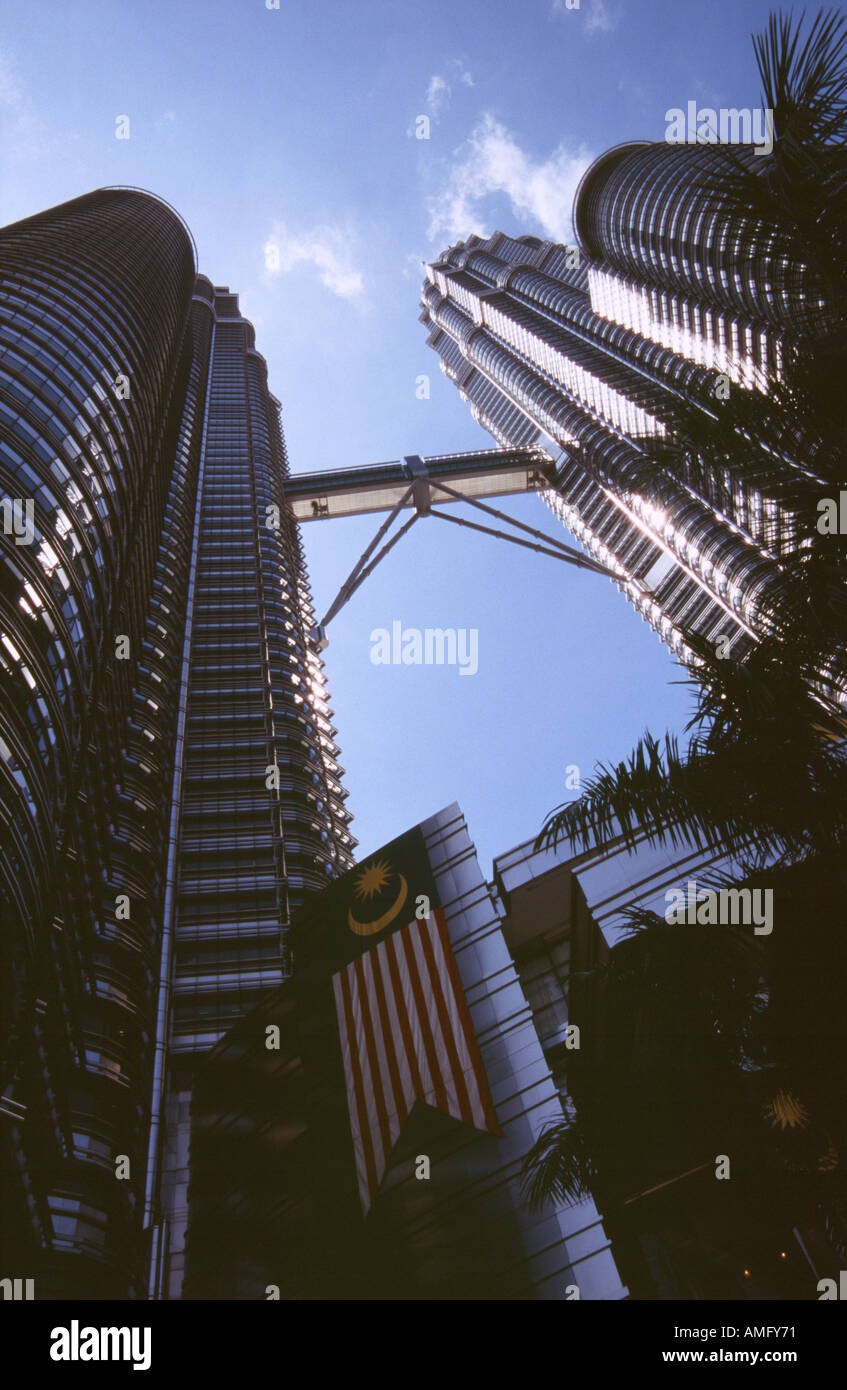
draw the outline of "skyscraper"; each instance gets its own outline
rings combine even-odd
[[[429,330],[428,340],[480,423],[505,447],[545,444],[557,463],[556,486],[545,494],[547,502],[592,554],[618,571],[619,586],[671,648],[682,653],[681,625],[743,653],[761,624],[761,598],[792,533],[792,514],[727,470],[719,488],[707,493],[693,469],[689,485],[664,483],[661,506],[645,481],[651,471],[645,449],[653,440],[671,440],[683,410],[714,419],[728,390],[761,390],[779,369],[788,337],[815,331],[825,315],[823,300],[796,248],[724,206],[715,178],[727,153],[719,146],[631,143],[609,150],[588,169],[576,194],[573,220],[579,244],[569,247],[526,236],[470,236],[428,267],[420,318]],[[768,159],[748,156],[766,175]]]
[[[568,1013],[561,950],[522,922],[514,924],[519,948],[510,956],[501,911],[480,869],[463,814],[455,803],[389,843],[314,899],[311,912],[294,919],[297,965],[293,980],[268,996],[221,1039],[199,1071],[193,1097],[192,1169],[185,1286],[188,1298],[331,1300],[617,1300],[627,1295],[598,1212],[590,1196],[571,1207],[560,1194],[541,1212],[530,1209],[521,1186],[522,1159],[543,1127],[562,1118],[553,1071],[563,1072]],[[559,927],[564,908],[533,904],[526,916]],[[531,1007],[542,998],[554,1006],[543,1015]]]
[[[265,364],[234,294],[197,274],[191,234],[166,203],[138,189],[101,189],[0,231],[0,286],[6,310],[0,334],[0,486],[3,492],[0,786],[3,1005],[13,1035],[3,1075],[3,1254],[22,1276],[36,1276],[36,1296],[146,1297],[150,1254],[153,1296],[179,1294],[187,1159],[188,1095],[195,1061],[232,1022],[287,975],[286,932],[291,907],[351,861],[352,844],[320,660],[307,638],[314,619],[300,543],[283,496],[287,464],[276,399],[268,392]]]

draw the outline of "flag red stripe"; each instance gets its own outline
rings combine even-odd
[[[348,973],[346,969],[341,972],[340,978],[349,1046],[350,1063],[353,1076],[359,1124],[359,1134],[364,1156],[370,1196],[375,1192],[377,1184],[376,1167],[367,1112],[352,1006]]]
[[[449,1062],[449,1070],[455,1085],[461,1117],[466,1123],[473,1125],[474,1119],[463,1069],[453,1033],[452,1021],[444,996],[438,965],[436,961],[430,933],[432,929],[430,923],[421,921],[417,923],[419,937],[426,961],[443,1040]]]
[[[382,1152],[386,1163],[392,1147],[389,1129],[389,1120],[383,1090],[381,1073],[375,1040],[375,1027],[370,1012],[365,971],[372,972],[371,963],[360,956],[351,964],[357,978],[359,1003],[361,1011],[361,1025],[364,1036],[371,1077],[373,1099],[376,1110],[382,1144]]]
[[[403,1043],[414,1086],[415,1094],[422,1097],[426,1094],[418,1063],[411,1027],[411,1022],[406,1009],[398,959],[395,953],[395,936],[385,939],[386,955],[388,961],[396,1010],[401,1023]]]
[[[442,1110],[447,1110],[447,1097],[437,1051],[431,1028],[410,932],[411,928],[407,927],[399,933],[395,933],[395,937],[399,936],[405,956],[418,1017],[418,1021],[432,1079],[437,1104]]]
[[[384,1175],[394,1145],[417,1098],[470,1125],[500,1135],[487,1078],[443,910],[437,907],[425,921],[413,920],[335,974],[334,985],[344,1055],[359,1188],[363,1209],[368,1212]]]
[[[373,980],[391,1082],[400,1128],[408,1117],[408,1110],[399,1070],[382,975],[382,965],[385,954],[380,945],[373,953]]]
[[[481,1054],[474,1029],[461,979],[448,935],[445,917],[441,908],[434,908],[434,914],[447,967],[450,976],[459,1016],[462,1024],[467,1050],[473,1062],[479,1095],[482,1103],[488,1129],[497,1136],[502,1136],[502,1131],[498,1123]]]

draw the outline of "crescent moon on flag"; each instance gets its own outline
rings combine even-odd
[[[377,933],[384,929],[398,914],[402,908],[406,898],[408,890],[406,880],[401,873],[400,878],[400,891],[394,903],[382,916],[371,922],[363,923],[358,921],[352,914],[352,909],[348,909],[348,924],[351,930],[358,936],[369,936]]]

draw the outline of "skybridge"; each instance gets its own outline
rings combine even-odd
[[[553,486],[554,464],[545,450],[531,449],[496,449],[423,458],[408,455],[404,460],[310,474],[295,474],[285,482],[285,493],[296,521],[302,522],[394,510],[399,505],[424,511],[434,486],[440,481],[448,484],[454,495],[441,494],[438,501],[453,502],[511,495],[540,490]],[[404,500],[412,482],[417,486],[409,500]]]
[[[403,460],[311,474],[294,474],[285,481],[285,494],[294,517],[299,523],[385,512],[389,513],[366,550],[362,553],[321,622],[314,627],[311,635],[319,651],[328,646],[326,627],[380,562],[419,518],[432,517],[507,541],[615,580],[620,575],[570,546],[490,506],[485,499],[547,490],[555,485],[556,463],[545,449],[534,447],[523,449],[496,449],[429,457],[405,456]],[[465,502],[479,515],[492,518],[510,529],[504,530],[440,508]],[[385,539],[392,525],[404,511],[410,513],[389,539]]]

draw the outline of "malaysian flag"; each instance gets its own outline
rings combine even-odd
[[[428,915],[397,928],[392,923],[408,914],[409,884],[384,852],[359,870],[354,891],[360,898],[378,895],[389,900],[389,908],[364,924],[348,909],[347,928],[360,937],[379,932],[382,938],[332,976],[360,1197],[365,1213],[369,1210],[399,1136],[417,1099],[478,1129],[500,1134],[479,1050],[441,907],[429,904]]]

